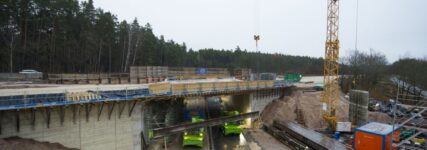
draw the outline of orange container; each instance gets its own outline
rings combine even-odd
[[[395,126],[394,130],[392,125],[385,124],[376,122],[372,122],[365,125],[355,129],[354,149],[358,150],[389,150],[392,143],[392,135],[394,135],[393,140],[394,141],[399,141],[399,136],[400,132],[399,127]],[[398,148],[397,147],[393,147],[393,149],[397,150]]]

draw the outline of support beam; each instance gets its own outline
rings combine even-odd
[[[77,110],[79,109],[79,105],[75,105],[71,106],[74,108],[72,108],[73,114],[73,123],[76,124],[77,122],[76,123],[77,117]]]
[[[34,109],[31,109],[31,125],[33,129],[35,129],[36,115],[36,108],[32,108]]]
[[[403,126],[404,125],[413,119],[418,116],[422,116],[420,115],[425,112],[427,109],[427,108],[424,108],[416,114],[411,116],[411,117],[407,119],[401,123],[400,124],[399,126]]]
[[[244,113],[239,115],[231,116],[220,117],[206,120],[202,122],[194,123],[187,123],[171,126],[170,127],[158,128],[153,130],[154,136],[154,138],[161,138],[161,137],[170,135],[178,133],[186,130],[200,128],[210,126],[214,126],[223,124],[227,122],[239,121],[244,119],[247,118],[254,118],[259,116],[259,112],[255,110],[255,112]]]
[[[126,106],[126,103],[123,102],[119,103],[121,102],[116,102],[118,103],[119,113],[119,118],[121,118],[121,116]]]
[[[16,124],[16,128],[17,132],[20,132],[20,114],[19,110],[15,110],[15,114]]]
[[[114,109],[115,103],[116,102],[113,102],[109,104],[108,114],[108,118],[110,121],[112,113]]]
[[[423,129],[425,130],[421,130],[407,138],[403,140],[396,144],[393,144],[393,147],[399,147],[406,143],[410,140],[416,137],[421,134],[426,132],[427,130]]]
[[[272,127],[280,131],[275,133],[278,134],[283,134],[288,135],[292,138],[297,140],[305,145],[307,145],[309,149],[324,150],[328,150],[332,149],[339,150],[343,150],[347,149],[345,145],[327,136],[310,129],[308,129],[299,124],[292,122],[280,121],[274,120],[273,125],[267,128],[271,128]]]
[[[59,113],[60,123],[62,127],[63,125],[63,124],[65,116],[65,106],[60,106],[59,109]]]
[[[100,116],[101,116],[103,110],[104,104],[102,101],[101,104],[98,105],[98,111],[97,120],[99,121],[100,120]]]
[[[92,106],[91,108],[91,104],[85,104],[86,118],[86,122],[88,122],[89,121],[90,113]]]
[[[138,101],[135,101],[131,102],[131,103],[129,107],[129,117],[131,117],[133,110],[137,102]]]
[[[49,107],[47,107],[45,108],[46,116],[46,122],[47,128],[50,128],[51,112],[49,111],[51,111]]]

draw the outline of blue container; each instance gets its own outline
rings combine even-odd
[[[340,132],[335,132],[335,139],[338,140],[340,139]]]

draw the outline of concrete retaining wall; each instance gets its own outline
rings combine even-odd
[[[47,129],[46,117],[44,109],[38,109],[36,113],[36,126],[31,126],[31,113],[28,111],[21,110],[20,115],[20,132],[17,132],[16,127],[15,112],[7,112],[3,114],[2,125],[2,132],[0,138],[15,136],[26,138],[31,138],[40,141],[57,142],[62,144],[67,147],[78,148],[84,150],[141,150],[141,140],[140,133],[143,127],[143,122],[142,105],[137,103],[133,111],[132,117],[128,117],[128,107],[126,107],[120,119],[118,116],[119,112],[116,104],[110,120],[108,118],[108,108],[105,104],[99,122],[97,119],[97,108],[93,106],[88,122],[86,122],[86,116],[85,107],[81,107],[77,114],[76,121],[74,124],[73,119],[73,115],[71,107],[66,109],[65,118],[62,126],[61,124],[58,110],[51,110],[51,118],[50,127]]]
[[[268,91],[259,91],[252,94],[250,94],[250,103],[251,111],[258,111],[262,112],[262,111],[266,105],[270,103],[272,101],[279,98],[281,94],[282,93],[278,90],[272,90]]]

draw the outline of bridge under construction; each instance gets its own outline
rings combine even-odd
[[[0,137],[6,137],[17,136],[41,141],[56,142],[68,147],[82,149],[145,149],[149,144],[151,139],[169,135],[164,132],[172,129],[163,128],[180,124],[180,117],[184,110],[190,107],[196,107],[196,110],[202,110],[201,108],[212,104],[209,99],[220,99],[222,107],[227,107],[233,110],[238,110],[242,114],[234,117],[219,118],[214,121],[208,120],[197,126],[191,124],[179,126],[184,128],[180,130],[175,129],[175,133],[181,132],[185,129],[218,125],[230,121],[244,120],[249,127],[253,120],[245,118],[256,118],[265,106],[273,100],[281,97],[292,84],[282,81],[265,80],[253,81],[244,81],[231,78],[224,79],[211,79],[167,81],[149,84],[92,85],[55,85],[47,84],[32,88],[0,89]]]

